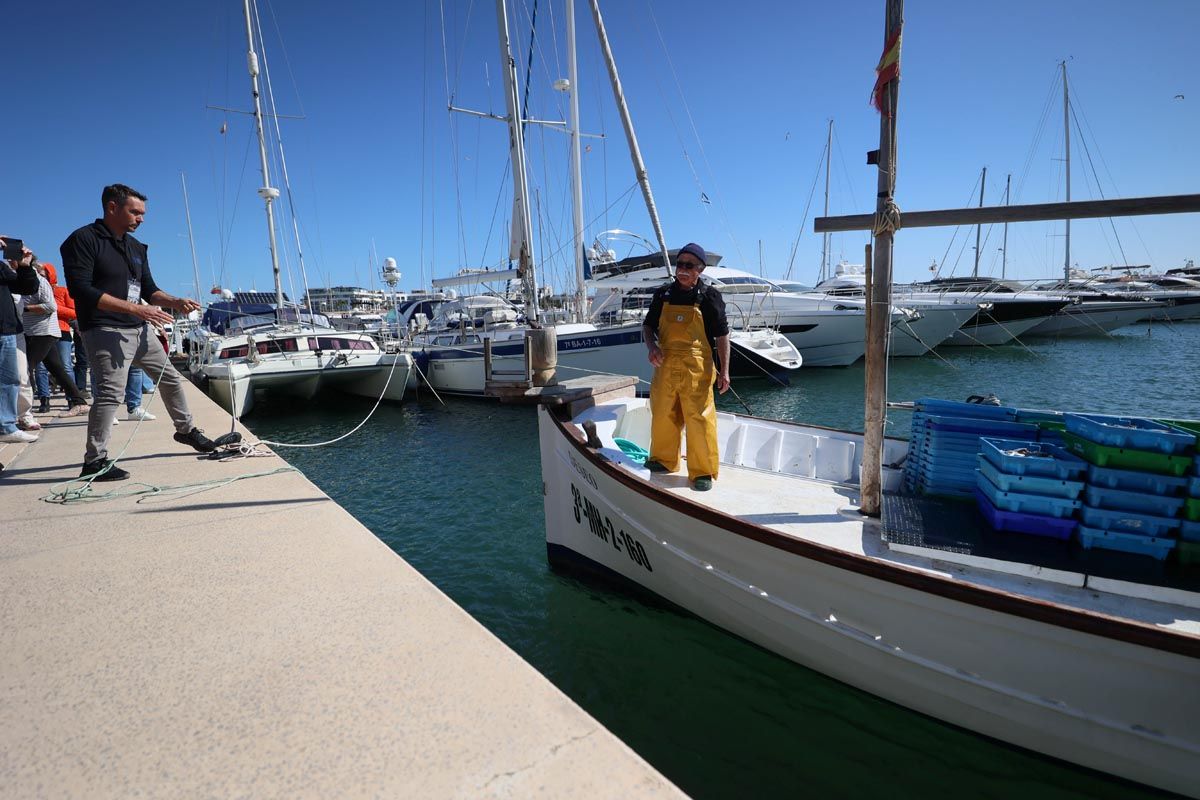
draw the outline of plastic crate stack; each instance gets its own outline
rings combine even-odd
[[[1180,536],[1190,483],[1188,474],[1195,471],[1196,434],[1171,425],[1149,419],[1075,414],[1066,414],[1064,418],[1066,429],[1063,436],[1067,449],[1088,462],[1087,479],[1078,530],[1079,540],[1085,549],[1095,547],[1147,555],[1162,560],[1176,547]]]
[[[1071,538],[1079,524],[1075,517],[1082,504],[1080,498],[1085,486],[1084,480],[1088,465],[1059,446],[1046,442],[992,438],[985,438],[981,441],[982,451],[977,457],[978,467],[975,494],[981,514],[994,529],[1042,536],[1066,541]]]
[[[984,437],[998,437],[1037,438],[1038,425],[1016,421],[1017,410],[1012,408],[926,398],[916,401],[908,456],[904,472],[905,486],[911,493],[966,499],[972,499],[976,483],[977,456],[980,451],[980,440]]]
[[[1180,564],[1186,566],[1200,566],[1200,421],[1158,420],[1196,436],[1195,447],[1196,451],[1188,477],[1188,482],[1180,529],[1180,537],[1177,547],[1177,557]]]

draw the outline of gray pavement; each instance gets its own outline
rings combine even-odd
[[[7,797],[681,797],[678,790],[296,471],[251,479],[196,493],[57,505],[42,502],[52,486],[79,474],[87,419],[41,419],[46,427],[37,444],[0,450],[3,523],[0,534],[0,795]],[[134,475],[130,481],[97,485],[98,491],[127,490],[139,479],[170,487],[284,467],[280,458],[209,462],[175,442],[162,405],[147,399],[157,421],[116,426],[110,448],[114,455],[134,435],[121,464]],[[188,398],[199,425],[211,434],[229,429],[229,417],[191,385]]]

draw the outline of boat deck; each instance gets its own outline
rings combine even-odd
[[[914,497],[886,496],[883,523],[858,515],[859,487],[807,479],[724,463],[710,493],[692,491],[684,474],[654,475],[618,452],[604,451],[633,474],[681,498],[795,538],[946,577],[1092,612],[1136,620],[1200,637],[1200,580],[1176,575],[1152,559],[1099,551],[1087,552],[1065,543],[1028,536],[996,534],[987,529],[970,504],[931,501]]]

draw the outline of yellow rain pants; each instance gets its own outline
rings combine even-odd
[[[650,459],[657,461],[673,472],[679,469],[681,452],[681,432],[686,426],[688,480],[707,475],[716,479],[719,467],[716,412],[713,391],[715,368],[711,349],[705,331],[702,313],[698,305],[676,305],[664,303],[659,322],[658,343],[664,355],[663,364],[655,369],[650,390],[650,405],[652,413]]]

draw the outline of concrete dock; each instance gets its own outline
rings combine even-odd
[[[301,474],[291,471],[195,492],[57,505],[42,501],[54,485],[75,478],[80,466],[87,419],[44,418],[39,442],[0,449],[0,490],[4,519],[0,534],[0,795],[7,797],[682,797],[681,792],[437,589]],[[146,395],[156,421],[115,426],[109,452],[115,456],[134,435],[121,461],[132,480],[95,485],[96,492],[133,490],[137,481],[175,487],[286,467],[280,457],[211,462],[177,443],[161,402]],[[229,429],[230,418],[193,386],[188,397],[198,425],[212,435]]]

